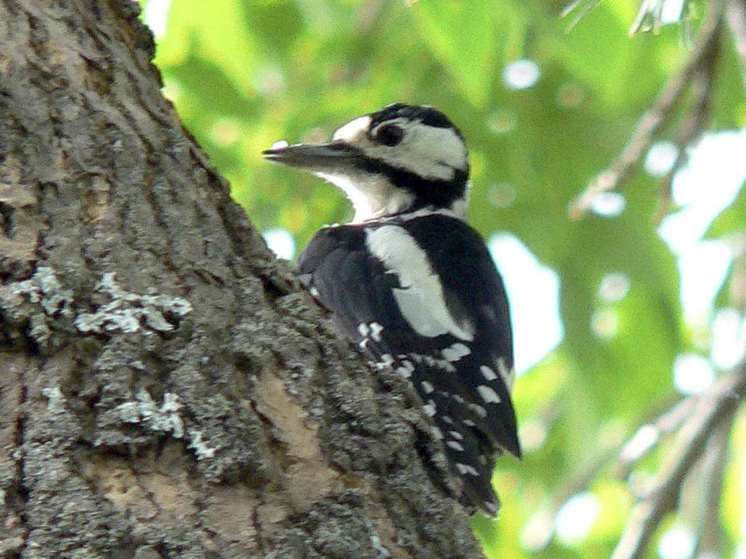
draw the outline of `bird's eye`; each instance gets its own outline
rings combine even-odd
[[[400,143],[403,137],[404,133],[403,129],[396,125],[390,124],[379,127],[376,133],[376,141],[380,144],[388,146],[394,146]]]

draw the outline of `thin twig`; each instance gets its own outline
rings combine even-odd
[[[692,77],[706,60],[718,33],[725,0],[711,0],[710,9],[697,41],[687,60],[678,73],[671,77],[653,104],[641,117],[630,139],[616,160],[605,170],[596,176],[582,193],[570,205],[570,217],[578,220],[586,213],[599,193],[616,189],[638,164],[654,140],[657,134],[671,117],[678,102],[691,83]]]
[[[586,0],[572,0],[563,7],[560,13],[560,18],[563,18],[567,16],[576,9]]]
[[[661,182],[658,207],[654,221],[658,225],[669,212],[673,204],[672,187],[674,178],[677,172],[685,165],[689,158],[688,146],[692,145],[697,141],[710,114],[713,84],[720,48],[720,39],[721,33],[716,32],[710,46],[705,54],[703,61],[693,76],[691,88],[692,96],[691,106],[688,110],[686,118],[677,131],[676,145],[678,149],[677,157],[672,167]],[[722,26],[718,23],[718,28]]]
[[[566,30],[568,33],[577,26],[577,25],[583,18],[600,4],[601,0],[575,0],[564,7],[560,15],[561,19],[567,16],[574,11],[576,12]],[[585,4],[581,7],[579,6]]]
[[[698,396],[691,396],[680,400],[672,407],[660,415],[653,421],[644,423],[625,444],[619,454],[618,462],[614,467],[614,475],[621,479],[627,479],[636,465],[654,450],[666,434],[676,431],[691,415],[695,407]]]
[[[706,454],[703,458],[703,466],[704,488],[697,486],[697,493],[703,493],[701,517],[701,523],[697,547],[693,556],[698,557],[720,557],[722,553],[721,549],[722,529],[720,519],[720,514],[725,466],[727,462],[729,446],[729,437],[736,414],[731,414],[729,418],[720,423],[708,442]]]
[[[729,0],[726,9],[726,20],[730,31],[733,38],[736,52],[739,56],[741,68],[741,75],[746,86],[746,4],[741,0]]]
[[[533,517],[529,524],[535,531],[531,536],[530,548],[535,551],[546,549],[551,543],[555,535],[554,529],[555,521],[561,509],[571,497],[587,489],[613,457],[617,455],[619,451],[618,445],[613,445],[597,451],[596,455],[575,471],[573,476],[552,495],[549,502]]]
[[[624,450],[637,435],[621,440],[604,440],[604,444],[582,465],[575,469],[574,473],[569,479],[554,491],[549,501],[534,518],[541,519],[534,542],[531,546],[534,551],[545,548],[550,545],[555,535],[553,529],[554,521],[563,505],[574,495],[586,490],[605,468],[616,459],[621,460]],[[653,425],[662,433],[672,432],[684,421],[694,407],[694,401],[690,398],[682,399],[678,398],[666,398],[657,402],[639,418],[636,424],[641,426],[635,432]],[[548,418],[544,423],[550,423],[554,421],[556,413],[556,406],[548,406],[549,411],[542,414]]]
[[[646,32],[652,30],[657,33],[661,26],[661,17],[665,1],[661,0],[643,0],[639,9],[636,17],[629,31],[630,35],[634,34],[641,31]]]
[[[622,536],[613,554],[611,559],[636,559],[640,557],[652,535],[666,513],[674,508],[682,482],[694,464],[701,455],[712,431],[723,421],[728,420],[735,412],[746,391],[746,361],[734,371],[724,376],[704,395],[698,401],[695,411],[680,431],[676,448],[671,452],[666,463],[656,477],[652,490],[635,506]]]

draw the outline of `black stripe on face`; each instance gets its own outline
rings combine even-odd
[[[377,159],[363,156],[355,161],[355,166],[367,174],[380,174],[388,178],[391,183],[398,187],[412,192],[415,196],[418,207],[433,206],[437,208],[448,208],[457,200],[465,196],[468,178],[468,169],[464,171],[453,168],[454,176],[450,181],[438,179],[427,179],[404,169],[396,167]]]

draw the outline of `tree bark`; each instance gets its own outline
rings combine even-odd
[[[353,349],[332,330],[325,313],[304,293],[286,265],[274,259],[255,230],[160,93],[160,76],[152,64],[153,38],[137,19],[137,5],[125,0],[0,0],[0,448],[0,557],[138,557],[265,557],[279,558],[480,557],[466,515],[442,480],[442,465],[424,433],[428,427],[406,385],[388,372],[373,374]]]

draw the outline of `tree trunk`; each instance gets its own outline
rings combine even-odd
[[[277,558],[480,557],[466,515],[441,482],[442,465],[424,434],[427,427],[405,384],[388,372],[373,374],[347,342],[336,336],[324,314],[301,289],[285,265],[275,260],[190,136],[182,129],[170,104],[161,96],[159,73],[151,66],[152,36],[137,20],[137,5],[127,0],[0,0],[0,407],[0,557],[138,557],[268,557]]]

